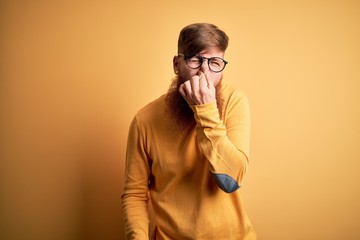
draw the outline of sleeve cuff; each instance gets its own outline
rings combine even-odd
[[[221,123],[220,119],[219,110],[218,110],[216,101],[213,101],[213,102],[205,104],[197,105],[192,105],[191,107],[194,113],[194,116],[196,121],[201,127],[208,128],[213,128],[217,126]]]

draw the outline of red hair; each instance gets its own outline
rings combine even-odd
[[[212,47],[216,47],[223,51],[227,49],[229,39],[225,32],[220,29],[216,26],[212,24],[206,23],[196,23],[187,26],[182,29],[179,36],[178,43],[178,53],[187,56],[192,56],[198,53],[207,48]]]

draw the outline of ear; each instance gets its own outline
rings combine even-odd
[[[179,60],[177,54],[175,57],[174,55],[173,62],[173,69],[175,74],[177,74],[179,70]]]

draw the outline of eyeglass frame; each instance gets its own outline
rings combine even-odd
[[[229,62],[220,57],[212,57],[208,58],[203,56],[199,54],[191,55],[178,54],[178,57],[183,56],[186,64],[187,66],[188,67],[192,69],[197,69],[201,68],[202,64],[203,64],[205,59],[207,60],[208,66],[211,71],[215,73],[219,73],[223,71],[228,63]],[[212,70],[210,66],[210,61],[213,59],[221,59],[223,61],[224,65],[222,69],[220,71],[216,71]],[[196,57],[194,56],[198,57],[201,62],[201,63],[198,67],[194,68],[189,66],[188,64],[188,60],[193,57]]]

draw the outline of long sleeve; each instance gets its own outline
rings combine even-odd
[[[149,224],[148,207],[148,187],[150,172],[149,162],[144,147],[144,141],[139,130],[136,117],[131,124],[128,137],[128,142],[126,156],[126,174],[124,190],[122,195],[125,229],[127,239],[148,239],[148,228]]]
[[[221,120],[219,114],[216,102],[200,105],[196,105],[192,106],[197,124],[196,128],[198,141],[201,150],[209,162],[211,172],[220,188],[224,191],[229,193],[235,191],[239,188],[248,166],[249,141],[250,135],[250,118],[248,101],[245,95],[240,95],[236,94],[231,96],[225,107],[225,119]]]
[[[138,111],[130,126],[126,156],[126,168],[125,184],[122,198],[126,239],[148,240],[150,235],[154,239],[234,239],[253,240],[256,235],[244,209],[241,197],[242,191],[237,191],[231,194],[224,193],[234,191],[238,189],[247,167],[248,162],[247,158],[249,149],[249,114],[248,103],[244,94],[224,85],[219,93],[221,98],[217,107],[216,102],[193,107],[194,115],[198,125],[185,132],[176,127],[177,122],[167,114],[169,109],[167,104],[165,95],[150,103]],[[154,221],[154,229],[149,230],[149,219]],[[151,198],[151,211],[149,212],[148,204]],[[220,115],[218,108],[222,110]]]

